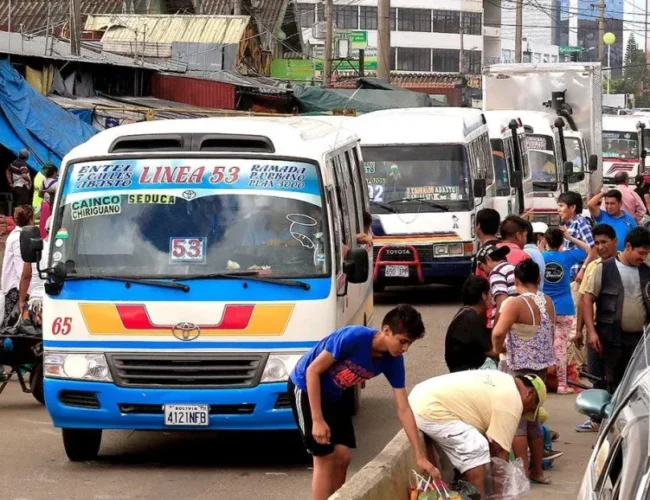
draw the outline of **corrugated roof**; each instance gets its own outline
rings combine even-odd
[[[434,73],[426,74],[402,73],[392,73],[390,83],[394,86],[406,89],[424,89],[429,88],[433,89],[448,88],[454,88],[459,86],[463,83],[459,74]],[[337,79],[331,83],[333,88],[348,89],[355,89],[358,77],[354,76],[344,76]]]
[[[258,31],[261,33],[268,31],[275,35],[281,26],[289,0],[243,0],[241,10],[242,14],[248,14],[254,19],[258,26]],[[231,0],[202,0],[202,14],[219,15],[228,15],[232,14],[232,4]]]
[[[152,64],[148,62],[137,61],[120,55],[91,50],[82,44],[81,57],[73,56],[70,49],[70,44],[66,41],[38,36],[26,36],[19,33],[0,32],[0,54],[10,54],[28,56],[56,60],[72,60],[86,63],[114,65],[118,66],[149,69],[159,71],[184,71],[186,68],[179,68],[177,64],[170,65],[164,60],[159,64]]]
[[[102,44],[105,51],[122,54],[136,54],[152,57],[171,58],[171,42],[207,43],[212,44],[238,44],[243,37],[246,28],[250,21],[250,16],[219,16],[197,15],[188,16],[174,15],[135,15],[114,14],[106,16],[88,16],[85,26],[86,31],[103,31]]]
[[[24,32],[39,32],[44,33],[47,25],[48,11],[49,6],[51,24],[62,26],[68,21],[70,0],[0,0],[0,29],[7,30],[10,2],[12,31],[19,31],[22,23]],[[252,17],[257,25],[258,31],[262,33],[268,31],[276,35],[283,22],[285,13],[290,0],[241,0],[241,13]],[[152,8],[150,0],[79,0],[82,16],[89,14],[127,14],[131,12],[147,12],[147,3]],[[231,0],[202,0],[202,13],[206,15],[232,15],[232,10]],[[167,6],[170,13],[194,15],[193,0],[188,0],[184,2],[169,2]]]
[[[252,89],[262,93],[275,94],[281,94],[293,91],[286,82],[262,76],[247,76],[227,70],[219,71],[189,70],[182,74],[173,74],[176,76],[194,78],[215,81]]]
[[[19,32],[22,24],[23,32],[44,34],[48,23],[48,5],[50,16],[50,25],[60,28],[69,21],[70,0],[0,0],[0,28],[4,31],[8,30],[9,8],[11,4],[11,31]],[[112,13],[122,13],[124,9],[124,0],[79,0],[81,14]],[[129,3],[134,2],[138,9],[141,4],[146,5],[146,0],[129,0]]]

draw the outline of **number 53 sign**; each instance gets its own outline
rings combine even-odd
[[[177,237],[175,238],[170,238],[170,263],[205,263],[206,238],[204,237],[193,238],[185,237]]]

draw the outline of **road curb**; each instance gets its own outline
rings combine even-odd
[[[403,430],[397,434],[375,458],[360,470],[340,489],[328,500],[391,500],[407,498],[411,470],[415,468],[415,459],[409,442]]]

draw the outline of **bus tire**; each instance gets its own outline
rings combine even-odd
[[[63,428],[62,431],[63,442],[66,454],[69,460],[74,462],[91,461],[96,459],[101,445],[102,433],[102,429],[85,429]]]
[[[43,365],[41,361],[33,366],[31,371],[29,380],[31,393],[35,400],[39,402],[40,404],[45,405],[44,391],[43,382]]]
[[[358,414],[360,408],[361,392],[361,387],[358,385],[346,389],[343,393],[343,404],[347,411],[350,415],[355,416]]]

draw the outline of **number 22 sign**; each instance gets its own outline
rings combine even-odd
[[[176,237],[174,238],[170,238],[170,263],[205,263],[206,237]]]

